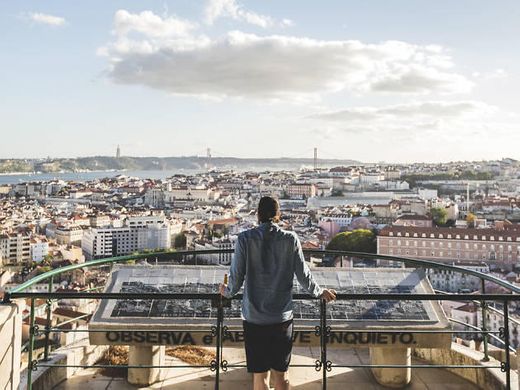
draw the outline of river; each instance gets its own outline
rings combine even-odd
[[[177,169],[175,170],[147,170],[125,171],[98,171],[84,172],[46,173],[16,174],[0,174],[0,185],[22,183],[22,182],[41,181],[48,181],[56,179],[59,179],[67,181],[88,181],[103,178],[109,178],[122,175],[141,178],[158,179],[163,179],[176,174],[182,174],[191,175],[202,172],[202,170],[190,169]]]

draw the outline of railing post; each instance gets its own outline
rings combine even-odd
[[[48,361],[49,359],[49,344],[50,336],[52,309],[52,299],[47,299],[46,306],[46,319],[45,334],[44,357],[44,361]],[[53,276],[51,276],[49,280],[48,288],[48,292],[52,294],[53,282]]]
[[[509,323],[509,317],[508,304],[508,300],[504,300],[504,335],[505,357],[505,363],[506,364],[502,363],[502,371],[505,371],[506,377],[506,389],[509,390],[511,389],[511,385],[510,372],[511,367],[510,362],[510,346]]]
[[[35,298],[31,298],[30,314],[29,329],[29,338],[28,351],[27,384],[27,389],[32,390],[32,374],[34,367],[33,357],[34,341],[35,334],[36,330],[35,323]]]
[[[326,312],[326,302],[323,298],[320,301],[320,325],[321,329],[320,334],[320,356],[322,372],[322,390],[327,390],[327,371],[331,371],[331,365],[327,358],[327,339],[330,333],[330,329],[327,325]]]
[[[487,332],[488,331],[487,326],[487,302],[485,301],[481,301],[482,326],[482,332]],[[488,353],[488,334],[484,333],[483,336],[484,352],[484,356],[482,360],[480,361],[486,362],[490,361]],[[485,294],[485,283],[484,279],[481,279],[481,286],[482,294]]]
[[[224,318],[223,311],[223,300],[222,295],[219,294],[217,301],[217,318],[216,341],[216,356],[215,375],[216,373],[215,380],[215,390],[219,390],[219,383],[220,369],[222,357],[222,332],[223,316]]]

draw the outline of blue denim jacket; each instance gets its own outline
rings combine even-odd
[[[315,281],[308,266],[305,262],[300,241],[295,233],[283,230],[273,223],[263,223],[258,227],[241,233],[238,237],[231,266],[228,284],[225,294],[226,298],[237,294],[244,283],[242,310],[242,316],[244,320],[256,324],[272,324],[279,323],[292,319],[293,315],[293,308],[292,293],[294,274],[302,287],[315,297],[319,297],[323,291]]]

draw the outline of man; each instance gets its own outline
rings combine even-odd
[[[241,233],[236,244],[234,257],[231,266],[228,285],[220,284],[220,293],[225,297],[231,297],[237,293],[244,283],[242,311],[246,355],[248,372],[252,372],[254,390],[269,390],[269,372],[271,371],[276,390],[289,390],[289,385],[287,372],[291,357],[293,325],[293,308],[292,293],[294,274],[302,287],[315,297],[329,302],[336,298],[335,290],[322,289],[315,281],[304,259],[300,241],[295,233],[280,229],[276,224],[279,219],[280,213],[278,201],[271,197],[262,197],[257,208],[259,227]]]

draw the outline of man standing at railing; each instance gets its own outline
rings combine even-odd
[[[294,274],[302,287],[315,297],[329,302],[336,298],[335,290],[322,289],[315,281],[304,259],[301,243],[295,233],[283,230],[276,224],[280,216],[279,202],[271,197],[262,197],[258,206],[258,227],[244,232],[239,235],[230,269],[229,284],[220,284],[220,293],[225,297],[231,297],[237,293],[244,283],[244,291],[242,307],[245,346],[248,372],[253,372],[254,390],[269,390],[269,372],[272,372],[275,390],[289,390],[289,383],[287,372],[291,358],[293,325],[293,308],[292,293]]]

